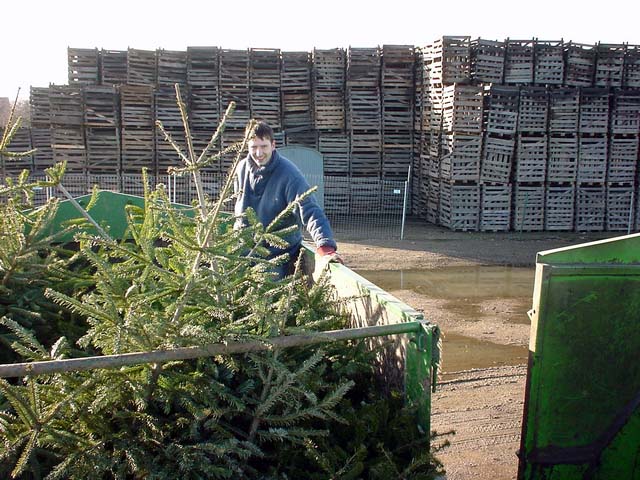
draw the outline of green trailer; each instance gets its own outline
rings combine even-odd
[[[570,247],[540,252],[537,256],[532,308],[529,313],[531,320],[530,348],[518,474],[518,479],[640,479],[640,233]]]

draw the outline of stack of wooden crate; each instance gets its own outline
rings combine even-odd
[[[120,136],[119,103],[117,91],[115,85],[97,85],[93,86],[87,86],[83,89],[84,101],[84,122],[87,150],[87,175],[106,174],[113,175],[120,170],[121,165],[120,158]]]
[[[51,124],[49,94],[49,87],[30,87],[31,134],[31,141],[32,147],[36,149],[33,155],[33,173],[40,174],[47,168],[53,165],[53,150],[51,144],[51,132],[50,128]]]
[[[281,77],[280,81],[282,96],[282,126],[284,130],[292,129],[309,130],[313,129],[312,107],[311,62],[311,56],[310,52],[282,51]]]
[[[235,111],[232,117],[227,120],[227,125],[221,139],[221,146],[224,151],[243,140],[244,134],[244,129],[250,119],[250,90],[249,79],[250,57],[248,50],[228,49],[221,49],[220,54],[220,68],[219,72],[220,104],[221,112],[225,110],[231,102],[235,102]],[[237,154],[235,151],[228,151],[221,160],[221,171],[227,171],[232,164]]]
[[[125,85],[120,87],[121,137],[121,172],[125,174],[130,173],[139,174],[143,168],[147,169],[151,175],[155,174],[156,168],[154,146],[154,88],[149,85]]]
[[[177,100],[177,91],[175,86],[165,85],[158,85],[153,91],[154,123],[162,124],[162,129],[156,125],[154,131],[155,164],[157,173],[164,176],[170,166],[181,166],[182,162],[176,150],[178,146],[181,152],[188,154],[183,120]],[[179,88],[181,101],[187,106],[190,102],[190,90],[184,85]],[[168,136],[172,139],[173,145],[166,137]]]
[[[32,171],[33,167],[33,154],[29,154],[21,157],[14,157],[7,155],[0,154],[0,172],[2,180],[8,176],[17,176],[24,170]],[[7,152],[16,153],[24,153],[32,150],[31,129],[23,124],[15,133],[11,141],[6,150]],[[5,125],[0,127],[4,130]]]
[[[252,48],[250,51],[250,74],[249,78],[250,90],[250,114],[252,118],[259,118],[267,122],[274,130],[279,131],[281,128],[281,54],[279,49],[264,49]]]
[[[406,178],[413,156],[413,122],[414,76],[415,54],[414,47],[409,45],[383,45],[382,50],[381,94],[382,119],[382,177],[388,179],[402,179]]]
[[[333,49],[313,49],[313,60],[312,72],[313,110],[314,124],[315,128],[320,131],[344,131],[345,127],[345,76],[346,54],[345,50],[341,48]]]
[[[67,161],[67,172],[71,174],[84,174],[86,170],[86,153],[84,133],[84,107],[82,91],[80,85],[52,85],[49,89],[51,140],[54,162]]]

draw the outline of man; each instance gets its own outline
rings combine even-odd
[[[237,196],[235,207],[235,214],[238,218],[250,207],[255,211],[261,223],[267,226],[290,204],[311,188],[300,171],[291,161],[279,154],[276,149],[273,130],[264,122],[256,122],[249,133],[247,157],[240,161],[236,170],[234,181],[234,189]],[[284,220],[280,228],[296,224],[304,226],[311,236],[316,246],[316,253],[330,261],[342,262],[336,252],[337,248],[329,222],[314,196],[310,195],[300,202],[294,213]],[[285,250],[269,245],[270,259],[288,252],[290,259],[275,270],[279,278],[292,274],[300,251],[302,239],[301,227],[297,229],[285,238],[289,245]]]

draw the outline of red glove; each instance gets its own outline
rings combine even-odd
[[[328,245],[324,245],[317,248],[316,252],[319,256],[323,257],[327,256],[331,257],[327,260],[330,262],[335,262],[343,264],[343,260],[340,257],[336,252],[336,249]]]

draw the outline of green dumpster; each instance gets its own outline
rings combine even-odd
[[[538,253],[532,306],[530,347],[518,473],[518,479],[640,479],[640,233]]]

